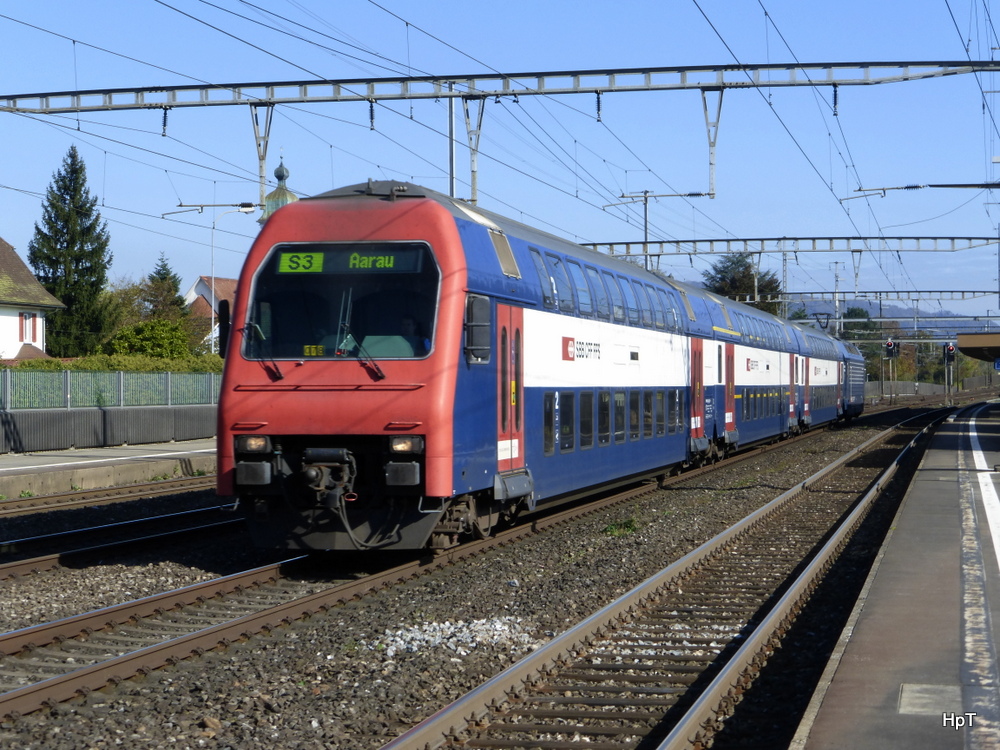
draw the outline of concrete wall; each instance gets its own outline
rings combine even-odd
[[[0,411],[0,453],[40,451],[164,442],[213,437],[216,432],[216,405],[191,405],[186,406],[108,407],[69,409],[41,409]]]

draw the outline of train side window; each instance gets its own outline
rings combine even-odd
[[[491,306],[489,298],[479,295],[470,294],[467,298],[465,316],[465,335],[464,350],[467,363],[472,364],[481,364],[489,362],[492,348],[491,335]]]
[[[611,394],[607,391],[600,391],[598,394],[598,411],[597,415],[598,425],[598,441],[601,446],[609,444],[611,439]]]
[[[562,260],[556,256],[547,253],[545,259],[555,286],[558,307],[560,311],[570,313],[574,312],[575,306],[572,288]]]
[[[585,391],[580,393],[580,448],[585,449],[592,448],[594,444],[594,393],[591,391]]]
[[[627,316],[630,324],[635,325],[639,325],[640,320],[639,315],[638,303],[631,285],[627,279],[622,279],[621,288],[625,299]]]
[[[681,289],[678,290],[690,321],[696,321],[697,317],[685,290]]]
[[[611,306],[606,290],[598,272],[596,269],[588,266],[585,270],[593,291],[597,317],[605,320],[609,319]]]
[[[652,311],[649,300],[646,294],[645,289],[641,282],[637,281],[633,281],[634,289],[637,297],[643,326],[647,327],[651,327],[653,323],[653,318]]]
[[[630,440],[638,440],[640,436],[641,408],[640,391],[634,390],[629,393],[629,430]]]
[[[616,391],[614,394],[614,439],[616,443],[621,443],[625,441],[625,423],[626,401],[626,395],[624,391]]]
[[[652,438],[654,433],[654,401],[653,392],[648,390],[643,392],[643,436],[646,438]]]
[[[529,247],[529,253],[538,274],[542,297],[544,307],[551,309],[555,307],[555,285],[554,281],[551,277],[542,257],[540,251],[533,247]]]
[[[575,393],[563,391],[559,393],[559,443],[561,452],[569,452],[574,450],[575,446],[576,427],[575,414]]]
[[[612,301],[612,313],[614,322],[623,322],[625,319],[625,303],[617,280],[610,272],[603,272],[605,282]]]
[[[575,261],[570,260],[565,264],[569,271],[570,278],[576,290],[580,314],[589,317],[593,315],[594,309],[591,292],[586,278],[580,265]]]
[[[655,422],[656,436],[662,436],[666,434],[666,413],[665,415],[666,405],[665,393],[662,389],[655,392]]]
[[[509,241],[505,234],[501,231],[493,229],[489,229],[488,231],[503,273],[508,277],[517,278],[521,278],[521,274],[512,251]]]
[[[665,329],[665,314],[662,305],[662,301],[659,297],[655,288],[647,285],[646,289],[651,304],[653,316],[653,321],[656,328],[661,329]]]
[[[677,318],[676,311],[670,299],[665,290],[658,288],[656,290],[657,296],[662,304],[666,315],[666,323],[668,328],[675,330],[679,328],[679,324]]]
[[[547,392],[543,394],[543,451],[544,455],[553,455],[554,451],[555,431],[555,394],[552,392]]]

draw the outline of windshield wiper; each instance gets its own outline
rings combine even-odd
[[[260,355],[266,356],[273,368],[275,378],[279,380],[285,378],[273,356],[269,353],[265,353],[264,347],[262,345]],[[267,340],[260,327],[256,322],[252,322],[249,327],[253,333],[254,331],[262,344]],[[244,334],[246,330],[244,329]]]
[[[357,360],[373,372],[374,376],[377,380],[385,379],[386,375],[360,342],[355,338],[351,332],[349,324],[345,322],[341,324],[341,328],[344,333],[344,339],[339,349],[346,350],[347,346],[350,341],[354,342],[358,352],[356,356]]]

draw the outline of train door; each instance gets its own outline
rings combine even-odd
[[[837,408],[837,416],[839,417],[843,414],[844,408],[843,390],[845,373],[844,362],[840,361],[837,368],[836,398]]]
[[[789,385],[788,430],[794,432],[798,419],[799,385],[799,356],[793,353],[789,353],[789,364],[790,368],[788,380]]]
[[[523,380],[523,308],[497,305],[498,417],[498,431],[497,444],[498,470],[502,472],[524,469]]]
[[[704,402],[705,398],[704,389],[703,340],[692,336],[691,343],[691,405],[690,436],[696,441],[704,438]]]
[[[728,435],[736,431],[735,417],[735,345],[731,342],[725,344],[725,430]]]
[[[811,424],[810,395],[810,374],[811,362],[809,357],[802,357],[803,375],[803,394],[802,405],[803,418],[806,424]]]

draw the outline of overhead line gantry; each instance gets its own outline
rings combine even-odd
[[[715,144],[721,116],[722,96],[725,89],[859,86],[920,80],[971,73],[1000,71],[1000,61],[913,61],[909,62],[856,62],[797,64],[686,66],[471,75],[180,85],[0,95],[0,111],[40,115],[140,109],[170,109],[184,107],[241,105],[250,106],[258,152],[261,202],[265,191],[265,164],[273,107],[278,104],[368,101],[373,122],[376,103],[397,100],[444,99],[449,101],[449,132],[451,144],[451,194],[455,197],[454,102],[463,102],[471,166],[471,203],[477,200],[477,151],[486,99],[590,93],[596,95],[598,119],[603,94],[648,91],[700,90],[709,142],[709,197],[715,197]],[[262,127],[258,111],[263,107],[265,115]]]

